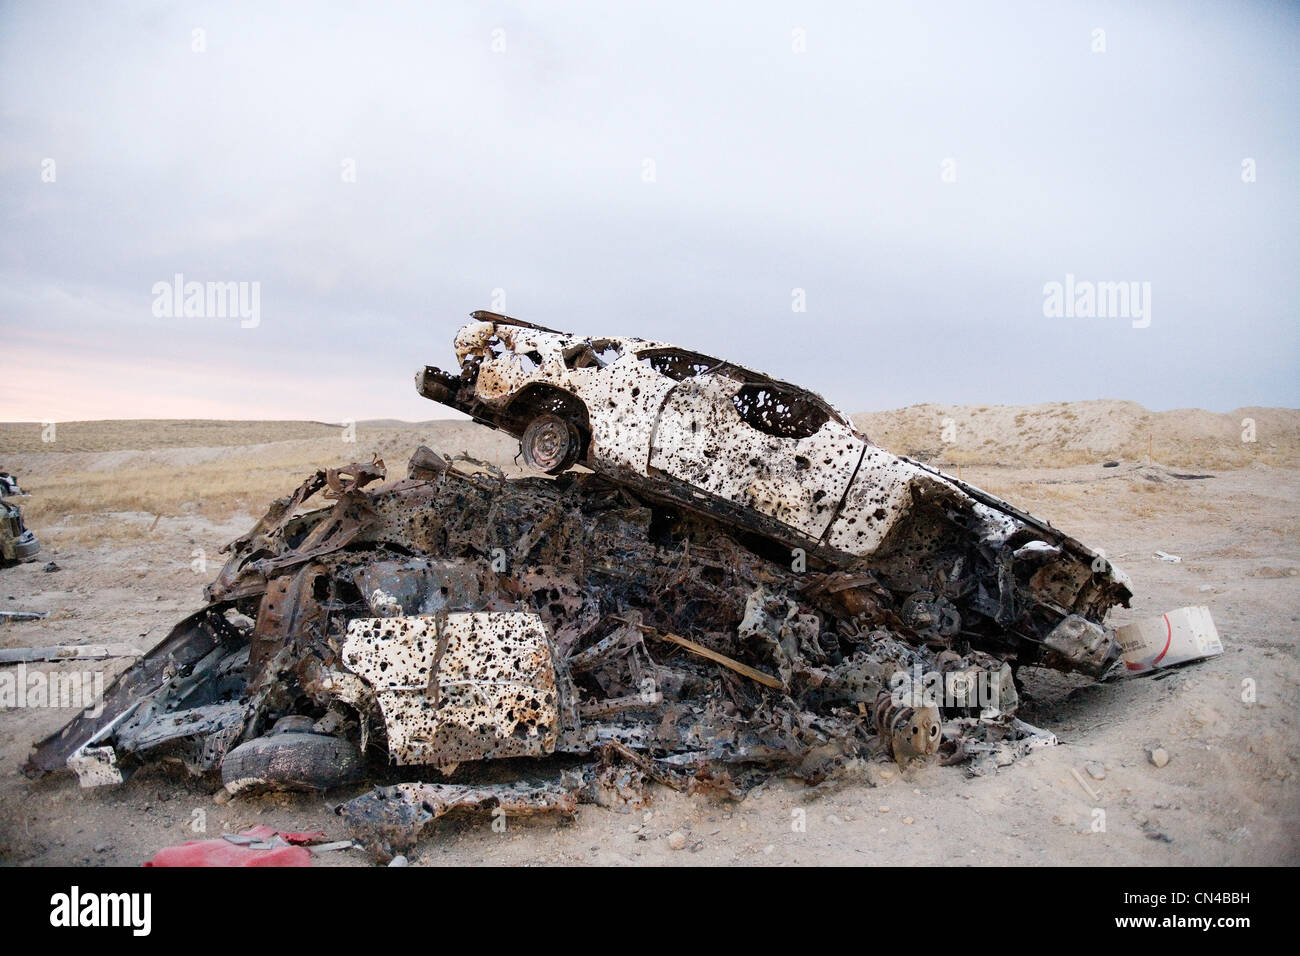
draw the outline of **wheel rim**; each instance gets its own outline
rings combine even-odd
[[[530,465],[542,471],[549,471],[562,465],[570,451],[571,445],[570,431],[566,423],[557,418],[538,419],[529,427],[524,444],[525,457]]]

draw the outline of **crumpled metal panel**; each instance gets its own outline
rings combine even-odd
[[[237,631],[223,618],[220,606],[209,606],[185,618],[175,626],[166,638],[148,652],[141,660],[117,677],[107,688],[100,713],[94,717],[81,713],[58,731],[38,742],[23,768],[24,774],[34,777],[65,767],[70,756],[81,747],[106,739],[113,729],[129,717],[142,701],[175,687],[177,671],[187,672],[198,666],[221,646],[233,646],[238,640]]]
[[[204,704],[187,710],[156,714],[146,722],[137,723],[129,718],[115,733],[116,745],[130,751],[141,752],[175,741],[184,741],[181,757],[192,772],[199,773],[219,765],[225,753],[244,730],[245,705],[239,701]]]
[[[475,569],[455,562],[413,558],[374,562],[355,571],[353,578],[374,615],[384,617],[428,615],[450,608],[464,609],[479,604],[481,590],[479,576]]]
[[[121,784],[124,778],[121,771],[118,767],[114,748],[110,746],[83,746],[68,756],[66,766],[77,775],[80,787],[87,789],[96,787]]]
[[[431,783],[403,783],[392,786],[379,787],[340,806],[338,810],[354,839],[380,860],[386,860],[416,844],[425,828],[440,817],[456,811],[491,815],[503,818],[553,814],[570,819],[577,815],[578,796],[573,790],[551,785],[534,786],[520,783],[473,786]]]
[[[390,756],[399,764],[432,764],[448,772],[462,761],[501,757],[542,755],[554,752],[560,723],[558,693],[548,634],[539,615],[524,612],[483,612],[409,617],[357,618],[349,621],[342,651],[343,663],[373,686],[384,718]]]

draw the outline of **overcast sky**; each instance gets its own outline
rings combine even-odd
[[[1132,398],[1152,408],[1300,405],[1300,188],[1300,4],[661,3],[210,4],[40,2],[0,4],[0,335],[0,420],[148,417],[423,419],[445,414],[412,391],[416,366],[454,363],[450,340],[470,310],[498,305],[519,318],[584,333],[640,335],[720,355],[814,389],[848,412],[925,402],[1007,404],[1099,398]],[[258,283],[257,327],[243,328],[238,316],[158,316],[154,286],[187,281]],[[1045,315],[1045,284],[1078,281],[1151,283],[1148,318]]]

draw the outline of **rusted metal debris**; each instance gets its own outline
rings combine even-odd
[[[8,499],[27,495],[19,486],[16,477],[7,472],[0,471],[0,566],[10,563],[15,563],[32,559],[40,550],[40,544],[34,533],[25,526],[20,507]]]
[[[554,814],[570,819],[576,815],[578,804],[577,792],[555,785],[530,786],[522,783],[477,787],[440,783],[405,783],[376,789],[341,806],[339,810],[354,838],[384,860],[409,849],[417,843],[427,825],[447,814],[455,812],[482,814],[499,818]]]
[[[819,783],[850,763],[890,755],[900,763],[967,760],[982,773],[1052,740],[1016,718],[1015,669],[1032,664],[1101,677],[1119,656],[1104,612],[1129,597],[1127,581],[1092,550],[981,491],[876,448],[814,395],[718,361],[633,339],[579,339],[481,313],[457,339],[461,376],[425,370],[421,391],[523,437],[528,458],[554,466],[582,461],[599,473],[509,479],[491,466],[418,449],[404,479],[389,481],[382,461],[318,471],[227,548],[229,559],[205,594],[209,602],[110,686],[99,717],[80,716],[35,749],[25,768],[33,776],[70,766],[87,785],[116,782],[147,759],[174,759],[200,774],[218,770],[228,752],[284,728],[272,751],[327,736],[352,741],[368,760],[369,778],[391,781],[339,810],[357,838],[381,856],[409,846],[428,823],[453,810],[573,814],[578,800],[624,808],[644,803],[646,782],[734,797],[773,772]],[[524,783],[475,783],[481,760],[514,757]],[[510,365],[521,355],[570,390],[561,397]],[[329,782],[309,760],[299,760],[294,779]],[[318,491],[334,501],[324,508],[301,511]],[[707,476],[680,463],[711,460]],[[603,404],[574,411],[603,388]]]

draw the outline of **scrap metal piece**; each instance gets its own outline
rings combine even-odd
[[[211,665],[227,651],[235,650],[243,641],[242,634],[224,618],[225,605],[211,605],[183,619],[165,639],[152,649],[135,665],[122,673],[105,691],[102,710],[94,717],[81,713],[61,729],[38,743],[22,769],[31,778],[64,768],[70,756],[81,747],[132,714],[143,701],[156,697],[168,686],[180,688],[205,659]],[[173,702],[184,701],[182,691]],[[193,685],[186,685],[188,693],[193,693]]]
[[[66,766],[78,777],[79,785],[83,788],[121,784],[125,778],[117,763],[115,750],[110,746],[82,746],[68,756]]]
[[[141,708],[118,727],[113,736],[115,744],[124,750],[139,754],[158,748],[165,744],[180,744],[171,749],[192,773],[200,774],[219,766],[228,750],[244,731],[246,705],[237,700],[204,704],[184,710],[154,713],[150,707]]]
[[[20,507],[8,500],[11,497],[25,497],[26,493],[22,491],[13,475],[7,472],[0,471],[0,563],[25,561],[35,556],[40,550],[40,542],[32,531],[25,526]]]
[[[137,702],[119,714],[73,750],[66,757],[65,766],[77,776],[81,788],[120,784],[125,778],[122,769],[118,766],[115,748],[103,744],[115,727],[128,718],[142,702]]]
[[[450,467],[449,463],[441,456],[426,446],[420,445],[412,456],[408,464],[408,479],[428,480],[436,478],[447,471]]]
[[[1048,652],[1046,657],[1050,667],[1053,663],[1062,670],[1079,670],[1095,673],[1105,673],[1120,657],[1121,649],[1112,632],[1100,625],[1076,614],[1070,614],[1063,618],[1046,636],[1043,643]]]
[[[414,846],[430,823],[450,813],[457,811],[507,817],[558,814],[571,820],[576,817],[578,798],[574,791],[556,784],[533,785],[521,783],[478,786],[430,783],[404,783],[393,786],[379,787],[338,807],[353,840],[384,862]]]
[[[959,633],[961,625],[961,616],[951,601],[941,595],[936,595],[929,591],[916,591],[905,599],[900,610],[899,615],[903,622],[931,642],[941,642]]]
[[[961,718],[945,723],[943,731],[945,745],[952,748],[952,754],[943,761],[946,765],[970,760],[966,772],[972,776],[992,775],[996,771],[1037,750],[1057,745],[1060,740],[1052,733],[1016,718],[991,720]]]
[[[941,740],[941,720],[939,709],[934,706],[911,706],[899,703],[897,697],[889,691],[882,691],[876,702],[874,721],[878,733],[888,752],[901,767],[908,767],[912,762],[923,761],[937,753]]]
[[[373,687],[383,714],[390,757],[399,764],[433,764],[450,773],[460,761],[513,756],[537,756],[554,752],[559,729],[558,693],[549,636],[539,615],[525,612],[456,612],[435,616],[357,618],[350,621],[342,651],[343,663]]]
[[[16,621],[22,621],[43,620],[49,616],[49,611],[28,611],[0,610],[0,623],[8,623]],[[21,660],[42,660],[51,658],[39,657],[30,657],[16,656],[8,657],[0,656],[0,663],[13,662]],[[0,651],[0,655],[4,654],[6,650],[15,650],[39,652],[58,649],[6,649]]]
[[[413,558],[397,560],[378,560],[355,570],[352,580],[360,589],[374,615],[384,617],[430,615],[450,609],[460,610],[480,606],[483,586],[480,569],[464,562]]]
[[[375,454],[370,464],[352,463],[338,468],[326,469],[325,476],[326,485],[325,498],[341,498],[350,492],[357,490],[376,480],[382,480],[387,476],[384,462]]]

